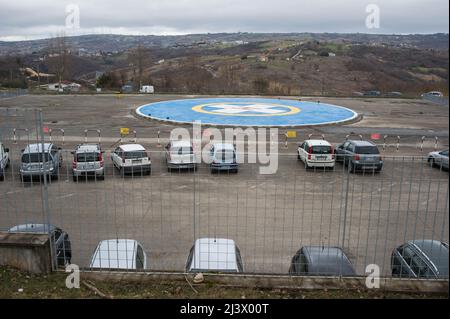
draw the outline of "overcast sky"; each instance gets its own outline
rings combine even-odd
[[[70,1],[60,0],[0,0],[0,40],[24,40],[49,37],[64,32],[69,35],[100,33],[117,34],[132,34],[136,35],[151,34],[161,35],[174,34],[232,32],[350,32],[373,33],[424,33],[449,32],[449,0],[282,0],[121,0],[74,0]],[[370,4],[377,4],[380,10],[380,29],[366,29],[366,7]],[[76,4],[80,12],[80,29],[66,29],[66,6],[70,4]]]

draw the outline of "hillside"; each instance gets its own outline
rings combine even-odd
[[[369,90],[376,90],[384,93],[398,91],[406,95],[416,95],[429,90],[448,91],[448,34],[420,35],[319,34],[261,34],[238,33],[234,34],[215,34],[161,37],[157,36],[131,36],[97,35],[66,38],[70,50],[64,76],[68,80],[75,80],[87,85],[95,85],[95,71],[105,72],[107,76],[101,83],[103,88],[117,90],[128,82],[153,84],[158,92],[237,94],[322,95],[350,95]],[[20,78],[17,69],[27,67],[51,73],[52,67],[47,48],[49,40],[0,43],[0,52],[11,52],[6,56],[0,57],[0,83],[6,83],[14,78]],[[20,54],[13,50],[33,51],[33,53]],[[142,56],[136,61],[136,52]]]

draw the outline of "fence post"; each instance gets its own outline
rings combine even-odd
[[[435,140],[435,147],[434,145],[435,152],[437,150],[438,146],[438,139],[439,139],[436,135]]]
[[[41,184],[41,191],[42,207],[46,221],[47,227],[51,226],[51,221],[50,214],[48,198],[48,189],[47,176],[50,177],[47,172],[44,166],[43,171],[43,184]],[[38,127],[38,133],[40,136],[40,142],[42,150],[41,149],[42,154],[41,155],[44,159],[45,151],[45,139],[44,135],[43,124],[42,111],[36,109],[36,124]],[[51,260],[51,266],[52,271],[56,270],[56,264],[55,253],[53,244],[51,244],[50,252]],[[51,234],[49,232],[49,238],[50,244],[52,241]]]

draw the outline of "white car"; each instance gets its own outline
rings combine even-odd
[[[4,180],[5,172],[6,168],[10,165],[9,150],[9,149],[4,147],[2,143],[0,143],[0,181]]]
[[[335,165],[335,157],[333,147],[330,143],[324,140],[305,140],[298,148],[298,159],[304,162],[306,168],[319,167],[324,167],[333,168]]]
[[[430,91],[432,92],[428,92],[421,95],[423,97],[429,96],[436,97],[443,97],[443,93],[438,91]]]
[[[201,238],[196,240],[190,251],[186,264],[186,272],[243,272],[243,265],[240,251],[234,241],[229,239],[205,238]]]
[[[72,164],[72,170],[73,180],[77,182],[78,177],[82,177],[93,176],[99,179],[104,180],[104,167],[103,152],[99,144],[83,144],[77,146],[75,150],[72,153],[74,157]]]
[[[446,151],[440,151],[432,152],[428,154],[428,162],[431,166],[442,167],[442,169],[444,169],[448,170],[449,168],[449,150],[444,150]]]
[[[136,173],[143,174],[151,174],[151,161],[145,149],[142,145],[136,144],[127,144],[125,145],[121,145],[115,149],[111,156],[112,161],[114,166],[119,170],[122,175],[129,173],[136,174]]]
[[[147,256],[141,244],[135,240],[127,239],[112,239],[110,240],[104,240],[99,243],[95,250],[90,263],[90,268],[101,269],[116,269],[139,270],[143,270],[147,268]]]
[[[169,172],[173,169],[197,169],[197,163],[192,144],[189,140],[178,140],[176,141],[170,141],[165,150],[165,154],[167,166]]]

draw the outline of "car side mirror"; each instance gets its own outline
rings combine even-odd
[[[62,148],[60,147],[56,148],[59,150],[62,150]]]
[[[69,152],[73,155],[76,153],[73,151]]]

